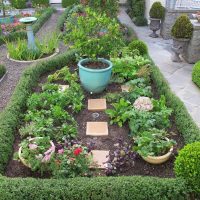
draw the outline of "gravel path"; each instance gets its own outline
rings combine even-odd
[[[5,45],[1,45],[3,46],[0,46],[0,64],[4,64],[6,67],[7,71],[7,75],[4,80],[4,81],[0,83],[0,112],[4,109],[9,101],[11,96],[19,80],[24,69],[30,66],[32,64],[30,63],[19,63],[13,62],[7,59],[7,53]],[[51,16],[51,17],[42,27],[37,34],[37,37],[41,39],[43,35],[52,33],[55,31],[57,20],[59,16],[62,13],[59,11],[55,13]],[[60,53],[64,52],[66,48],[63,44],[60,44]]]

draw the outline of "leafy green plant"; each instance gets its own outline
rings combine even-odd
[[[150,10],[149,14],[151,18],[162,19],[164,18],[165,13],[165,9],[162,5],[161,2],[157,1],[158,2],[154,2]]]
[[[11,0],[11,4],[14,8],[18,9],[22,9],[26,8],[26,0]]]
[[[192,80],[199,88],[200,86],[200,62],[198,61],[194,66],[192,72]]]
[[[5,66],[0,64],[0,80],[6,72],[6,70]]]
[[[90,170],[89,168],[92,163],[92,157],[89,153],[89,149],[86,147],[78,143],[68,142],[66,140],[64,145],[57,145],[58,152],[57,152],[55,160],[55,167],[53,171],[53,176],[57,178],[73,178],[77,176],[86,176],[90,174]]]
[[[112,19],[106,16],[106,14],[98,14],[93,11],[89,8],[86,8],[84,15],[77,16],[77,14],[72,15],[76,18],[77,23],[75,25],[71,20],[67,22],[68,31],[64,38],[66,43],[72,43],[74,48],[80,50],[81,56],[86,56],[92,59],[102,58],[106,58],[110,56],[112,52],[121,47],[122,43],[121,34],[119,30],[119,25],[115,19]],[[109,42],[112,40],[112,43]]]
[[[200,163],[200,142],[196,142],[187,145],[182,149],[179,152],[178,156],[175,161],[175,165],[174,167],[175,173],[177,177],[181,177],[185,179],[195,192],[196,191],[198,195],[200,191],[200,167],[199,169]]]
[[[138,17],[134,17],[133,20],[134,24],[137,26],[144,26],[148,25],[148,23],[147,19],[143,16],[136,16]]]
[[[138,50],[140,55],[143,55],[141,56],[146,55],[148,54],[148,47],[147,46],[143,41],[139,40],[133,40],[128,46],[130,50],[131,51]]]
[[[68,8],[66,7],[70,6],[74,4],[77,4],[78,2],[78,0],[62,0],[62,7],[64,8]]]
[[[128,120],[130,116],[129,112],[131,108],[131,106],[129,102],[122,98],[118,101],[120,102],[114,103],[112,104],[113,108],[114,109],[108,109],[107,108],[106,113],[111,119],[110,124],[116,124],[114,123],[118,124],[118,126],[122,127],[123,124]]]
[[[145,131],[138,134],[140,135],[135,138],[135,142],[136,146],[134,146],[134,150],[138,152],[141,156],[145,157],[150,156],[161,156],[167,153],[172,146],[176,144],[177,143],[173,140],[168,140],[166,139],[167,133],[166,131],[157,129],[153,129],[146,131]]]
[[[51,171],[51,161],[53,160],[55,149],[55,147],[53,143],[51,143],[51,141],[49,137],[37,137],[39,138],[35,138],[27,139],[23,140],[20,145],[21,149],[21,157],[24,161],[31,169],[33,171],[39,171],[42,173],[46,171]]]
[[[49,0],[32,0],[32,3],[33,7],[34,7],[41,6],[39,7],[43,6],[48,7],[49,5]]]
[[[191,22],[190,21],[189,17],[186,15],[182,15],[178,17],[173,26],[171,30],[171,34],[174,38],[178,38],[191,39],[193,31],[193,26]]]

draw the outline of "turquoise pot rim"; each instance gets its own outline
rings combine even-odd
[[[92,59],[87,58],[85,59],[81,59],[78,63],[79,68],[80,68],[86,71],[94,73],[99,72],[104,72],[110,70],[112,67],[113,66],[111,61],[108,60],[103,58],[99,58],[97,59],[103,62],[108,64],[110,66],[104,69],[92,69],[85,67],[82,65],[84,62],[87,62]]]

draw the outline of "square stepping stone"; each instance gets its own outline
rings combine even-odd
[[[86,133],[86,135],[95,136],[107,136],[108,134],[108,123],[106,122],[87,122]]]
[[[91,153],[93,157],[93,162],[91,166],[91,168],[105,169],[107,165],[108,164],[104,163],[108,161],[109,151],[103,150],[92,150]]]
[[[69,88],[69,85],[59,85],[59,91],[62,92],[63,92]]]
[[[126,85],[122,85],[121,88],[122,92],[129,92],[130,88],[130,86]]]
[[[102,111],[107,109],[106,103],[106,99],[88,99],[88,110],[91,111]]]

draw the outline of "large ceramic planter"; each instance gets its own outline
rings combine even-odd
[[[186,49],[188,45],[188,43],[190,39],[178,38],[173,38],[173,44],[172,49],[173,53],[172,60],[174,62],[181,62],[180,54],[181,55],[183,55],[186,50]]]
[[[14,16],[8,16],[4,17],[0,17],[0,24],[9,24],[14,22]]]
[[[145,161],[151,164],[161,164],[167,161],[170,157],[173,151],[173,147],[171,147],[168,153],[164,155],[160,156],[152,156],[142,157]]]
[[[158,36],[159,35],[155,32],[158,31],[160,29],[161,25],[161,19],[154,18],[150,18],[150,25],[149,26],[151,31],[152,29],[153,33],[149,35],[149,36],[153,38],[157,38]]]
[[[31,168],[31,167],[30,163],[26,162],[28,161],[26,160],[22,157],[22,152],[23,150],[21,146],[18,151],[18,155],[20,160],[23,164],[24,165],[29,168]],[[29,141],[33,141],[38,138],[42,138],[40,137],[37,137],[29,139]],[[51,140],[50,142],[51,146],[54,147],[56,146],[54,144]],[[55,150],[51,152],[51,157],[55,152]]]
[[[98,60],[108,65],[108,67],[104,69],[93,69],[85,67],[90,60],[91,59],[84,59],[80,60],[78,64],[79,70],[79,74],[81,83],[86,91],[87,91],[93,94],[94,93],[99,93],[103,91],[107,86],[109,82],[111,76],[112,68],[112,63],[108,60],[101,58],[98,59]]]

